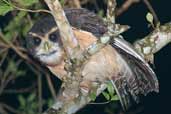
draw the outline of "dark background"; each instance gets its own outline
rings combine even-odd
[[[131,109],[125,113],[132,114],[136,114],[134,113],[143,114],[171,114],[171,108],[170,110],[171,102],[171,72],[171,44],[170,44],[166,46],[165,46],[162,50],[155,54],[154,62],[154,66],[152,66],[158,77],[160,85],[160,91],[158,94],[154,93],[149,94],[147,97],[142,98],[142,103],[137,106],[133,109]],[[147,35],[151,30],[152,29],[148,27],[148,22],[147,22],[145,17],[146,17],[147,12],[149,12],[143,2],[141,2],[131,6],[127,11],[117,18],[117,22],[121,24],[126,24],[132,26],[130,30],[123,34],[126,40],[130,41],[131,42],[135,41],[136,39],[140,39]],[[170,14],[171,8],[171,4],[170,0],[149,0],[152,5],[162,25],[163,24],[171,21],[171,12]],[[108,107],[112,110],[111,108],[117,112],[118,113],[119,112],[123,114],[120,110],[116,110],[117,108],[119,108],[111,103],[110,104],[98,105],[89,105],[79,112],[77,113],[80,114],[105,114],[104,110]],[[7,22],[8,24],[9,17],[0,17],[0,26],[5,26]],[[103,0],[97,0],[99,7],[103,9],[106,8],[102,1]],[[92,5],[87,4],[87,5],[83,6],[93,11],[95,11],[94,6]],[[119,6],[126,0],[117,0],[118,4],[118,6]],[[96,102],[101,101],[101,98],[98,98]],[[13,99],[13,96],[11,96],[10,95],[11,99]],[[45,93],[45,97],[46,95],[48,93]],[[15,100],[13,103],[15,104]],[[6,20],[8,21],[3,21]],[[8,98],[9,99],[9,95]]]

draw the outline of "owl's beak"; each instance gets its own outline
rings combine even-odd
[[[46,41],[46,43],[45,41],[43,46],[45,51],[49,51],[51,49],[52,45],[50,43]]]

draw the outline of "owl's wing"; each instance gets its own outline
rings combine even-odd
[[[145,95],[150,92],[153,91],[159,92],[158,81],[155,74],[148,64],[134,49],[130,44],[122,39],[118,38],[116,38],[111,44],[118,52],[125,63],[122,64],[124,64],[122,69],[122,73],[118,76],[113,77],[113,84],[120,99],[122,105],[124,109],[126,109],[130,107],[132,102],[131,103],[131,99],[134,101],[139,102],[139,99],[140,95]],[[93,33],[96,37],[100,37],[101,36],[107,31],[107,27],[105,23],[104,23],[102,19],[93,13],[85,9],[65,9],[66,17],[67,15],[68,20],[72,26],[82,30],[87,31]]]
[[[102,35],[107,31],[107,27],[103,20],[94,13],[89,11],[89,10],[81,8],[82,9],[66,9],[64,10],[68,20],[71,25],[76,28],[79,29],[93,33],[96,37],[100,37]]]
[[[141,95],[147,95],[148,93],[153,91],[158,92],[159,90],[159,86],[157,78],[155,74],[148,64],[134,49],[130,44],[123,39],[119,38],[116,38],[111,44],[119,53],[123,59],[124,59],[128,66],[125,65],[122,69],[122,72],[125,72],[120,74],[119,78],[114,77],[112,81],[117,93],[119,97],[123,108],[126,109],[130,107],[132,102],[131,100],[135,101],[138,103]],[[129,70],[130,68],[130,72]]]

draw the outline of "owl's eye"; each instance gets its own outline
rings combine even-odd
[[[38,46],[39,44],[40,46],[41,40],[41,39],[37,37],[34,37],[33,40],[34,41],[34,45]]]
[[[55,42],[57,41],[58,37],[58,35],[54,32],[55,33],[51,33],[49,36],[50,41]]]

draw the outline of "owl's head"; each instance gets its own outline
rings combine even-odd
[[[59,64],[63,56],[64,52],[61,41],[60,40],[60,36],[58,28],[52,16],[48,16],[40,20],[36,23],[33,26],[28,33],[26,39],[26,44],[29,51],[31,55],[38,59],[41,63],[52,66],[55,65]]]

